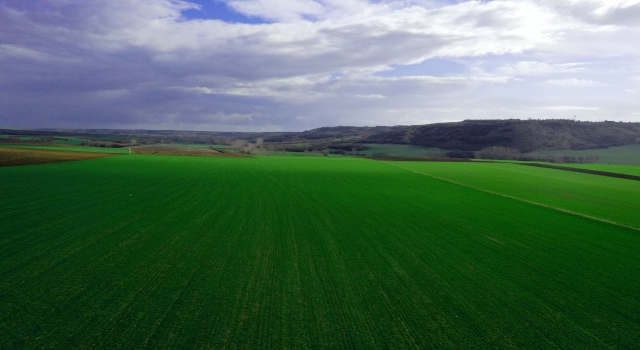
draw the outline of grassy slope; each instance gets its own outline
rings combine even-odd
[[[71,146],[44,146],[22,145],[4,145],[0,144],[0,147],[22,148],[33,149],[51,150],[64,151],[82,152],[105,153],[115,153],[120,154],[129,153],[128,148],[109,148],[93,147]]]
[[[398,162],[404,167],[488,190],[570,210],[633,226],[640,227],[640,217],[636,214],[640,212],[640,182],[552,169],[536,168],[507,163],[456,163]]]
[[[551,156],[566,156],[575,157],[598,156],[599,158],[598,163],[611,164],[617,164],[640,165],[640,145],[628,145],[626,146],[612,147],[605,149],[573,150],[557,150],[537,151],[526,154],[529,156],[543,158]]]
[[[368,155],[372,155],[375,153],[385,153],[390,156],[405,157],[415,157],[436,156],[440,156],[448,151],[446,151],[435,148],[430,148],[412,145],[394,144],[365,144],[371,148],[357,153]]]
[[[71,163],[0,169],[0,322],[0,343],[5,348],[44,347],[73,348],[308,348],[483,348],[492,347],[539,348],[634,348],[640,341],[640,236],[638,232],[476,191],[368,160],[324,157],[266,157],[250,159],[231,159],[134,155]]]

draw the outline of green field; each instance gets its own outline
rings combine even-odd
[[[640,182],[635,181],[553,169],[538,168],[509,163],[484,163],[480,162],[464,163],[402,162],[394,162],[406,168],[478,188],[572,211],[640,228]]]
[[[89,348],[334,349],[471,348],[568,349],[603,348],[636,349],[640,344],[640,232],[634,230],[488,193],[411,172],[386,163],[348,157],[292,157],[219,158],[133,155],[77,162],[0,168],[0,348]],[[527,187],[539,188],[537,200],[629,224],[638,225],[638,182],[508,164],[398,163],[405,166],[467,180],[475,185],[530,197]],[[603,201],[582,208],[579,204],[584,186],[594,187],[592,198]],[[507,172],[500,180],[510,182],[497,189],[492,182],[476,180]],[[618,217],[605,210],[608,205],[618,206]]]
[[[24,148],[31,149],[53,150],[62,151],[92,152],[101,153],[113,153],[120,154],[129,153],[129,148],[110,148],[94,147],[72,146],[49,146],[27,145],[6,145],[0,144],[0,147]]]
[[[617,164],[640,165],[640,145],[629,145],[625,146],[612,147],[605,149],[573,150],[555,150],[535,151],[524,155],[536,158],[543,158],[559,156],[578,157],[598,156],[598,163],[607,164]]]

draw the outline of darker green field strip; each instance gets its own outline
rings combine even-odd
[[[618,173],[596,170],[573,167],[559,166],[547,164],[531,163],[517,163],[520,165],[527,166],[531,166],[545,168],[567,171],[596,175],[631,180],[636,181],[640,181],[640,176]]]
[[[623,174],[635,176],[640,176],[640,166],[628,165],[601,164],[600,164],[562,164],[562,166],[573,168],[591,170],[607,172]]]
[[[516,348],[525,349],[596,348],[635,349],[640,343],[640,235],[635,231],[455,185],[370,160],[323,157],[206,158],[133,155],[81,162],[0,170],[0,348],[196,348],[227,349],[340,348],[363,349],[440,348]]]

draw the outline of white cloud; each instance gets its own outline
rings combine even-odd
[[[521,76],[532,76],[553,74],[558,73],[579,72],[585,70],[585,63],[581,62],[554,64],[536,61],[521,61],[516,63],[502,66],[496,69],[495,73],[504,75]]]
[[[322,19],[343,17],[362,12],[372,7],[367,1],[357,0],[228,0],[227,3],[233,9],[245,15],[278,21],[299,21],[307,18]]]
[[[569,79],[553,80],[549,80],[545,82],[545,84],[554,86],[563,87],[596,87],[607,86],[607,84],[592,80],[588,79],[583,79],[571,78]]]
[[[564,111],[568,111],[575,110],[573,111],[581,110],[594,111],[599,109],[597,108],[592,107],[576,106],[551,106],[547,107],[543,107],[541,108],[547,110]]]
[[[384,99],[388,97],[383,95],[377,94],[369,94],[367,95],[354,95],[357,97],[367,99]]]
[[[379,1],[372,3],[362,0],[229,0],[225,2],[243,14],[273,21],[259,25],[226,23],[219,20],[189,20],[181,15],[183,10],[197,6],[180,0],[133,1],[121,0],[64,1],[41,0],[46,6],[26,6],[22,1],[0,1],[0,105],[0,119],[17,123],[26,118],[43,122],[64,114],[63,122],[83,122],[95,114],[94,125],[116,116],[119,124],[214,123],[255,123],[282,127],[301,120],[316,127],[346,120],[353,124],[395,124],[401,111],[407,111],[406,120],[427,122],[446,112],[448,119],[475,117],[516,117],[518,108],[529,108],[525,101],[538,98],[541,105],[578,106],[584,102],[571,100],[572,96],[548,96],[538,81],[547,80],[543,85],[566,87],[594,87],[607,85],[594,79],[604,76],[618,91],[638,88],[627,76],[638,74],[638,70],[612,75],[617,63],[608,63],[605,59],[618,58],[628,63],[640,56],[638,21],[632,21],[639,1],[569,0],[515,0],[454,2],[441,0]],[[384,78],[373,75],[388,68],[419,63],[431,58],[460,59],[467,66],[499,68],[449,74],[445,72],[413,73],[394,78]],[[628,115],[635,105],[631,96],[590,95],[589,89],[582,89],[579,97],[619,107],[620,115]],[[565,74],[557,79],[546,80],[550,74]],[[330,79],[336,71],[345,74],[338,79]],[[626,103],[614,104],[621,96],[626,96]]]

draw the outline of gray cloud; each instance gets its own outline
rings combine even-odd
[[[361,125],[434,122],[479,117],[512,117],[537,113],[543,118],[565,110],[533,109],[531,104],[572,106],[576,103],[551,100],[547,89],[580,87],[580,94],[594,96],[602,102],[601,114],[610,119],[630,117],[635,104],[624,102],[633,98],[633,93],[604,95],[600,89],[631,91],[637,84],[628,75],[640,76],[636,68],[637,47],[629,44],[636,31],[637,4],[621,1],[616,7],[605,1],[559,2],[507,1],[451,3],[419,1],[402,3],[389,1],[370,4],[364,1],[283,1],[279,7],[269,7],[273,0],[231,1],[230,5],[242,12],[281,22],[257,25],[228,23],[218,20],[188,20],[181,12],[195,6],[185,1],[63,0],[0,0],[0,126],[151,127],[297,130],[326,125],[347,124]],[[468,75],[377,77],[374,73],[391,69],[391,65],[416,64],[433,57],[466,59],[470,67]],[[609,66],[594,64],[602,57],[623,57],[628,72],[611,74]],[[511,62],[497,66],[493,63],[507,58]]]

